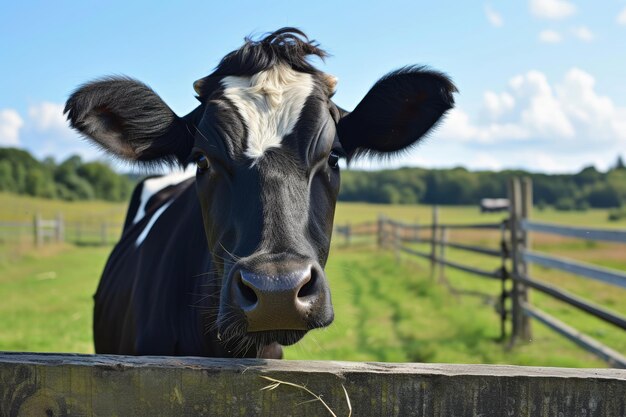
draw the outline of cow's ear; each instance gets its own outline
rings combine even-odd
[[[103,79],[83,85],[74,92],[66,102],[65,111],[70,125],[109,153],[129,161],[152,163],[184,163],[188,157],[193,145],[193,135],[187,120],[178,117],[151,88],[140,82],[127,78],[115,78]]]
[[[451,80],[443,74],[421,67],[406,67],[386,75],[376,83],[352,112],[344,115],[338,123],[338,133],[339,139],[349,159],[362,155],[390,155],[408,148],[419,141],[440,119],[443,114],[454,106],[453,93],[458,92]]]

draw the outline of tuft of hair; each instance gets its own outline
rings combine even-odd
[[[309,39],[302,30],[292,27],[285,27],[264,35],[260,39],[256,40],[249,36],[244,38],[244,45],[238,49],[231,52],[224,57],[210,76],[197,81],[194,87],[200,99],[209,96],[221,78],[225,76],[250,76],[278,65],[286,65],[297,71],[311,74],[320,72],[307,60],[311,57],[316,56],[323,60],[328,56],[327,52],[321,49],[317,41]]]

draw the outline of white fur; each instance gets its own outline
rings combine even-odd
[[[145,209],[148,202],[152,196],[161,190],[171,185],[179,184],[185,180],[194,176],[196,171],[195,165],[189,165],[185,171],[175,172],[160,177],[149,179],[144,182],[140,197],[140,204],[132,223],[134,224],[138,222],[145,216]]]
[[[267,149],[281,146],[282,139],[293,131],[307,98],[312,92],[314,84],[313,77],[309,74],[298,72],[284,65],[278,65],[268,70],[260,72],[250,77],[234,76],[224,77],[221,81],[224,88],[224,95],[235,105],[247,128],[248,134],[245,155],[254,160],[260,158]]]
[[[154,225],[157,220],[165,211],[172,203],[175,200],[170,200],[159,208],[150,219],[148,223],[144,229],[138,237],[135,243],[136,247],[140,246],[148,235],[151,229]]]

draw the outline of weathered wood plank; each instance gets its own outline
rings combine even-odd
[[[626,243],[626,230],[611,229],[586,228],[543,223],[526,220],[521,222],[521,227],[528,231],[536,231],[536,232],[553,234],[589,240],[595,240],[622,243]]]
[[[590,302],[548,283],[523,276],[513,276],[514,280],[523,282],[526,285],[542,292],[550,295],[573,306],[578,308],[620,328],[626,330],[626,318],[620,314],[603,307]]]
[[[567,272],[624,288],[626,288],[626,273],[618,270],[588,264],[551,255],[547,255],[525,250],[521,250],[520,254],[525,261],[546,267],[559,269]]]
[[[319,416],[330,415],[319,402],[310,402],[306,393],[293,387],[280,386],[270,391],[261,391],[270,383],[260,377],[264,375],[303,385],[323,398],[338,416],[348,416],[348,410],[342,385],[347,389],[355,416],[417,416],[421,417],[476,416],[569,416],[626,416],[626,372],[612,369],[576,369],[471,365],[409,364],[251,360],[230,360],[220,359],[0,353],[0,415],[5,416],[210,416]]]
[[[618,352],[604,345],[591,337],[564,323],[552,316],[538,309],[527,304],[523,304],[523,308],[525,314],[538,320],[553,330],[577,344],[586,350],[594,354],[607,362],[611,366],[618,368],[626,369],[626,358]]]

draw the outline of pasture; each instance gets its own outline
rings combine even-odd
[[[593,367],[606,366],[602,362],[538,323],[534,323],[534,339],[509,350],[499,340],[499,320],[493,305],[499,292],[499,283],[448,269],[445,284],[430,277],[428,262],[402,256],[398,261],[391,251],[378,251],[373,239],[364,239],[347,248],[336,234],[327,268],[336,312],[335,323],[328,329],[312,332],[300,343],[286,349],[286,358],[368,361],[486,363],[504,363],[526,365]],[[91,330],[92,295],[111,247],[56,245],[37,250],[25,249],[10,261],[0,264],[0,318],[0,350],[74,352],[93,353]],[[537,235],[532,245],[539,250],[626,270],[626,260],[618,246]],[[533,303],[620,352],[626,352],[626,334],[549,297],[533,293]],[[50,208],[48,201],[1,195],[13,205],[2,205],[2,212],[10,207],[12,218],[21,220],[36,211],[48,213],[63,209],[66,217],[103,213],[118,221],[123,217],[125,206],[105,203],[53,203],[64,206]],[[626,314],[625,291],[563,273],[538,269],[534,272],[541,278],[621,313]],[[379,213],[409,222],[429,223],[431,208],[427,206],[397,206],[339,203],[336,216],[336,224],[357,223],[375,220]],[[535,211],[535,219],[599,226],[620,225],[606,222],[606,211],[563,213]],[[453,223],[497,221],[505,214],[480,214],[476,207],[442,207],[439,214],[442,221]],[[454,232],[449,239],[495,246],[498,236],[475,231]],[[446,255],[472,265],[490,268],[494,260],[451,250]]]

